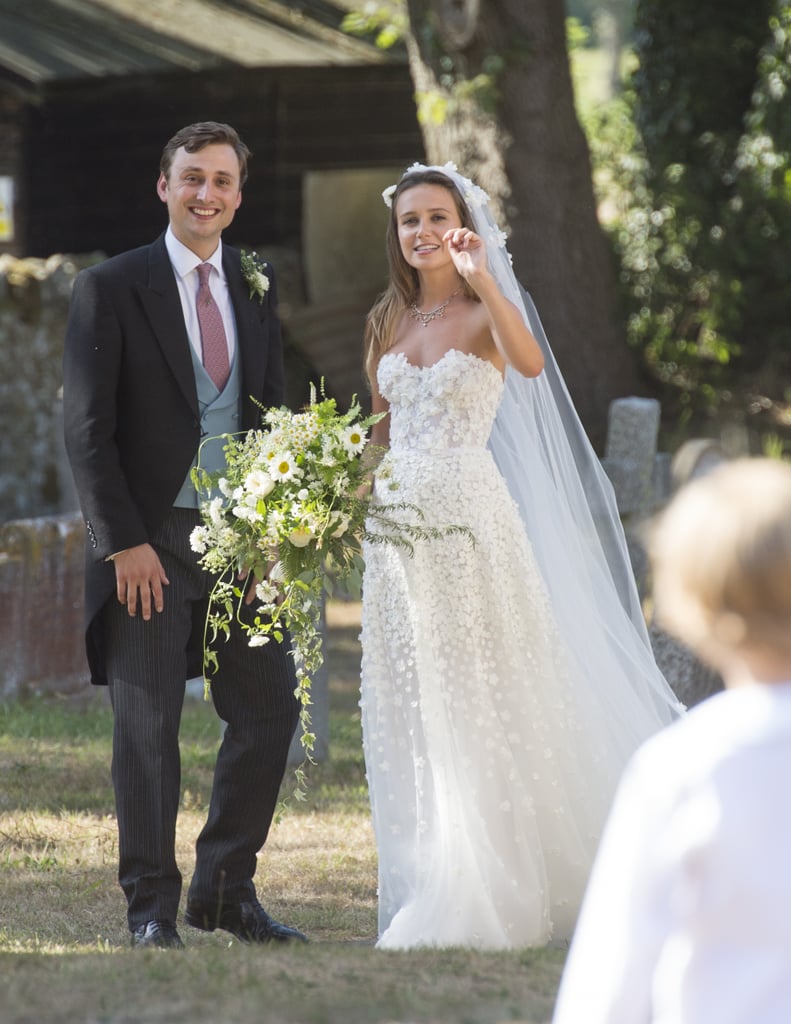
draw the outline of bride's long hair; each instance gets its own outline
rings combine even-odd
[[[417,270],[406,261],[399,242],[396,209],[398,198],[407,190],[421,184],[437,185],[447,190],[452,196],[463,227],[475,230],[472,216],[466,202],[453,180],[440,171],[432,169],[407,171],[397,184],[391,198],[390,212],[386,232],[386,250],[389,268],[389,283],[367,315],[364,336],[365,371],[370,382],[374,383],[377,365],[381,357],[392,345],[398,320],[404,309],[417,300],[419,293],[419,278]],[[461,287],[467,297],[477,301],[477,294],[464,280]]]

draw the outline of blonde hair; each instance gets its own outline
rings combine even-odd
[[[367,315],[364,336],[364,364],[366,373],[371,384],[375,381],[376,369],[381,356],[392,346],[398,321],[403,310],[417,300],[419,292],[419,279],[417,270],[408,264],[402,252],[399,240],[396,210],[399,197],[409,189],[422,184],[438,185],[448,190],[453,197],[462,225],[475,231],[472,215],[464,199],[452,179],[438,170],[426,169],[408,172],[400,179],[392,196],[385,241],[390,277],[388,285]],[[473,289],[464,282],[463,291],[468,298],[477,300],[477,296]]]
[[[791,653],[791,466],[781,461],[759,458],[735,460],[684,486],[649,532],[649,550],[654,576],[654,593],[658,619],[701,657],[716,664],[722,655],[742,649],[771,649],[778,653]]]

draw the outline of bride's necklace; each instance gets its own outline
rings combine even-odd
[[[434,309],[428,312],[424,312],[418,309],[416,302],[412,302],[409,307],[409,313],[411,317],[425,327],[435,319],[444,317],[445,311],[454,297],[459,293],[460,289],[456,289],[446,300]]]

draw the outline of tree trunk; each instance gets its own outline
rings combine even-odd
[[[566,47],[564,6],[556,0],[408,0],[412,37],[408,42],[412,75],[418,93],[442,93],[451,100],[443,123],[423,123],[425,148],[431,163],[457,162],[460,170],[480,183],[498,204],[518,277],[534,298],[559,363],[586,428],[597,447],[603,444],[609,400],[637,392],[636,364],[615,318],[616,289],[611,253],[598,223],[587,143],[576,116]],[[469,97],[469,84],[493,69],[494,96],[484,89]],[[481,109],[490,97],[491,110]]]

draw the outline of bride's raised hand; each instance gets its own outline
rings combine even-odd
[[[443,237],[443,242],[447,244],[449,253],[459,275],[466,279],[485,269],[487,265],[486,249],[483,240],[474,232],[467,228],[461,227],[448,230]]]

